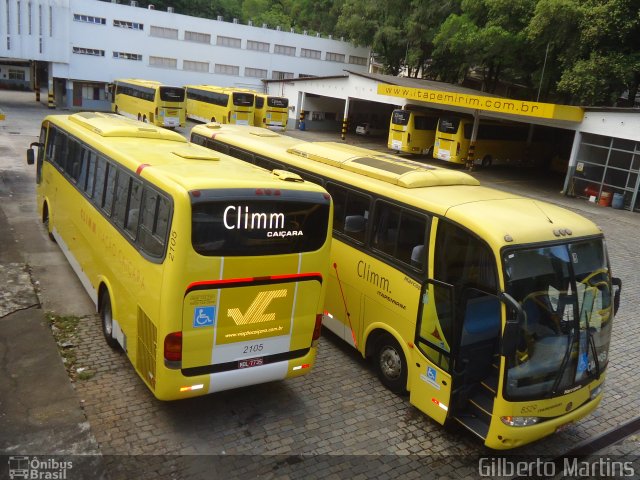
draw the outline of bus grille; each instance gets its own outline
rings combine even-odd
[[[138,333],[136,361],[136,367],[142,376],[148,383],[153,391],[156,383],[156,360],[157,331],[156,327],[140,307],[138,307],[138,322],[137,320]]]

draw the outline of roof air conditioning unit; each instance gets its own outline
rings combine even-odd
[[[167,12],[170,13],[175,13],[175,8],[172,6],[167,6]]]
[[[223,16],[219,15],[217,17],[217,21],[223,21]]]
[[[153,10],[155,9],[155,5],[151,4],[149,4],[148,7],[149,10]]]

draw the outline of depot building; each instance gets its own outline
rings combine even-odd
[[[289,79],[285,82],[264,80],[266,93],[288,97],[290,110],[289,127],[320,131],[333,131],[342,137],[355,134],[358,125],[363,125],[379,134],[380,144],[386,144],[391,114],[394,109],[408,106],[427,109],[449,116],[456,115],[471,117],[481,125],[483,121],[515,122],[543,129],[553,149],[543,158],[531,158],[531,164],[564,173],[563,194],[570,196],[584,197],[598,203],[640,212],[640,110],[631,108],[614,108],[580,107],[509,99],[459,86],[432,81],[345,70],[343,75]]]

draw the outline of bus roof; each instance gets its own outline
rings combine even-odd
[[[181,187],[186,191],[211,188],[254,188],[258,184],[262,188],[324,191],[310,182],[299,182],[295,176],[287,175],[280,171],[269,172],[261,168],[236,159],[187,142],[183,136],[175,132],[136,121],[118,115],[95,112],[83,112],[70,115],[49,115],[44,120],[59,126],[77,138],[113,159],[128,169],[164,188],[168,188],[173,184]]]
[[[330,142],[306,142],[257,127],[230,125],[207,124],[194,127],[192,131],[210,137],[222,139],[231,144],[250,149],[267,157],[285,162],[293,168],[305,168],[312,173],[331,178],[367,191],[375,191],[379,196],[394,199],[398,201],[453,220],[475,232],[495,245],[521,244],[600,234],[600,229],[589,220],[566,209],[511,193],[481,186],[477,180],[464,172],[429,165],[395,156],[345,144]],[[311,164],[307,159],[314,160]]]
[[[243,88],[225,87],[212,85],[202,84],[200,85],[184,85],[184,89],[201,90],[215,92],[223,92],[228,93],[232,92],[249,93],[256,94],[256,92],[252,90]]]
[[[165,84],[161,82],[153,80],[140,79],[130,78],[126,78],[122,79],[115,79],[112,83],[128,83],[137,85],[144,86],[151,88],[156,88],[162,86],[168,86],[176,88],[181,88],[183,87],[172,86],[174,85]]]

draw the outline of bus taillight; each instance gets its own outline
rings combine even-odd
[[[182,332],[174,332],[169,334],[165,337],[164,344],[164,357],[166,361],[171,362],[181,362],[182,358]]]
[[[317,314],[316,317],[315,325],[312,340],[314,341],[319,339],[321,335],[322,319],[323,315],[321,314]]]

